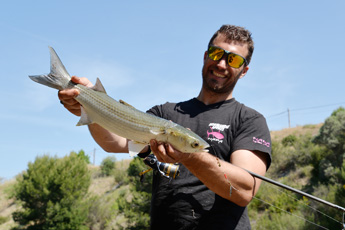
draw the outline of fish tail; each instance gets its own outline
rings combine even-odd
[[[68,88],[71,88],[75,85],[71,82],[71,78],[55,51],[52,47],[49,47],[50,53],[50,73],[46,75],[45,74],[39,75],[33,75],[29,76],[32,80],[36,82],[47,86],[53,88],[60,90]]]

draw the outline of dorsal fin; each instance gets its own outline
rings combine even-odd
[[[97,78],[96,83],[93,87],[90,88],[93,89],[93,90],[106,93],[105,89],[102,84],[99,78]]]
[[[119,101],[120,103],[133,108],[135,107],[131,105],[120,99]]]

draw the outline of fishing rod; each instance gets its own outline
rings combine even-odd
[[[345,208],[329,202],[299,190],[283,184],[268,178],[257,174],[250,171],[246,169],[243,169],[253,176],[262,180],[280,187],[285,189],[296,193],[309,198],[313,200],[329,206],[330,207],[334,208],[343,212],[343,229],[345,229],[345,223],[344,219],[345,213]]]
[[[253,176],[265,181],[283,188],[296,193],[302,195],[311,199],[327,205],[331,207],[342,211],[345,212],[345,208],[342,207],[329,202],[301,191],[297,189],[293,188],[278,182],[263,176],[259,175],[248,170],[244,169],[246,171]]]

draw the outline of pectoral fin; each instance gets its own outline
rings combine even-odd
[[[92,121],[87,114],[84,108],[81,105],[81,117],[78,123],[77,122],[77,126],[88,125],[93,123]]]
[[[155,135],[157,135],[166,134],[166,130],[163,128],[152,128],[154,129],[150,129],[150,132]]]
[[[128,143],[129,155],[132,157],[136,155],[148,145],[146,144],[133,141],[129,141]]]

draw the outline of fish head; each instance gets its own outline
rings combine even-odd
[[[190,130],[179,126],[169,130],[169,137],[170,135],[168,142],[173,145],[174,148],[181,152],[189,153],[202,152],[208,152],[208,147],[210,147],[208,143],[196,134]]]

